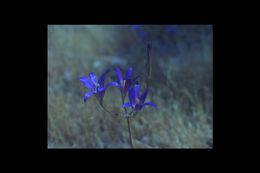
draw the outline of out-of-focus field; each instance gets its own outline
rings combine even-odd
[[[145,107],[135,118],[131,119],[134,148],[212,148],[213,144],[213,93],[212,34],[212,26],[198,25],[157,26],[103,25],[92,26],[90,25],[62,26],[48,25],[48,148],[129,148],[127,122],[125,118],[121,117],[116,118],[107,113],[98,105],[95,97],[90,98],[88,102],[84,104],[83,97],[87,90],[78,78],[94,71],[98,76],[107,68],[112,67],[106,82],[116,79],[113,67],[117,65],[126,71],[128,67],[133,66],[134,74],[143,73],[146,57],[146,39],[152,43],[152,79],[150,92],[146,101],[152,101],[158,105],[158,110],[151,107]],[[105,96],[104,101],[107,106],[114,109],[121,105],[120,94],[116,88],[110,87]]]

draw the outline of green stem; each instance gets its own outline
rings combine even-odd
[[[127,117],[128,129],[129,136],[129,140],[131,148],[133,148],[132,138],[130,124],[130,119],[131,118]]]
[[[130,117],[125,117],[127,118],[128,130],[129,137],[129,141],[131,148],[133,148],[132,137],[131,132],[130,121]],[[122,95],[122,105],[124,102],[125,98],[126,97]],[[127,109],[124,107],[125,114],[128,116],[127,113]]]
[[[122,104],[124,104],[125,96],[122,95]],[[127,114],[127,109],[124,107],[125,114]]]
[[[98,101],[99,104],[103,109],[104,110],[108,113],[112,115],[112,116],[116,116],[121,115],[117,113],[113,113],[109,111],[104,107],[103,103]]]
[[[109,111],[102,105],[100,106],[108,113],[114,116],[118,116],[120,114],[113,113]]]

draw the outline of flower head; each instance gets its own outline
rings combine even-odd
[[[151,102],[145,102],[145,100],[148,94],[148,90],[147,88],[141,96],[139,93],[139,84],[135,84],[133,88],[129,89],[129,100],[130,102],[125,103],[121,106],[126,107],[132,107],[133,111],[136,112],[140,111],[144,106],[151,106],[155,108],[157,108],[157,105],[155,103]]]
[[[116,66],[115,70],[117,74],[118,78],[117,83],[113,85],[116,86],[120,89],[123,96],[125,96],[127,92],[131,85],[132,81],[132,67],[130,67],[124,77],[123,76],[121,71],[118,66],[117,68]]]
[[[98,81],[96,76],[92,71],[87,78],[86,76],[80,77],[80,79],[85,86],[89,89],[89,92],[86,93],[84,97],[84,102],[85,102],[94,94],[98,99],[101,104],[103,104],[102,103],[106,88],[112,84],[110,83],[109,82],[106,86],[105,84],[105,80],[106,74],[111,70],[107,69],[98,79]]]

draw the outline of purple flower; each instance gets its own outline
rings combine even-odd
[[[96,75],[92,72],[89,75],[89,77],[83,76],[84,77],[80,77],[80,79],[85,86],[89,89],[89,92],[86,93],[84,97],[84,102],[85,102],[94,94],[98,99],[101,104],[103,104],[102,103],[106,88],[111,85],[112,85],[111,82],[106,85],[105,84],[105,78],[106,74],[111,70],[108,69],[97,79]]]
[[[140,96],[139,93],[139,84],[135,84],[135,86],[133,88],[129,89],[129,100],[130,102],[125,103],[121,106],[126,107],[132,107],[133,111],[135,112],[139,111],[145,106],[151,106],[155,108],[157,108],[157,105],[155,103],[151,102],[145,102],[145,100],[147,96],[148,92],[148,89],[146,89],[144,93]]]
[[[127,92],[131,85],[132,81],[132,67],[130,67],[125,75],[124,79],[121,71],[118,66],[117,68],[116,66],[115,70],[117,74],[118,78],[118,81],[110,84],[116,86],[121,90],[121,92],[123,97],[125,96]]]

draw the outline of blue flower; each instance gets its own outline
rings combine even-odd
[[[97,79],[96,75],[92,72],[89,75],[89,77],[83,76],[84,77],[80,77],[80,79],[85,86],[86,87],[89,89],[89,92],[86,93],[84,97],[84,102],[85,102],[94,94],[97,98],[99,101],[101,105],[102,103],[106,88],[111,85],[113,85],[111,82],[106,85],[105,84],[105,78],[106,74],[111,70],[108,69]]]
[[[125,103],[121,106],[126,107],[130,107],[132,108],[134,112],[138,112],[139,111],[145,106],[151,106],[155,108],[157,108],[157,105],[155,103],[151,102],[145,102],[145,100],[147,96],[148,92],[148,90],[147,88],[141,96],[139,94],[139,84],[135,84],[133,88],[129,89],[129,100],[130,102]]]
[[[131,85],[132,81],[132,67],[130,67],[125,75],[124,79],[121,71],[118,66],[117,68],[116,66],[115,70],[117,74],[118,79],[117,82],[116,82],[110,84],[113,85],[119,88],[121,91],[123,97],[125,96],[127,92]]]

